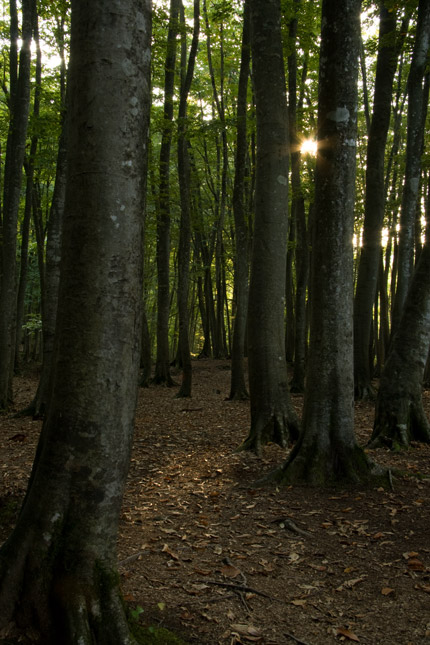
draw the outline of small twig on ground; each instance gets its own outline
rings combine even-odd
[[[206,580],[205,583],[223,587],[229,589],[236,590],[242,592],[248,592],[256,594],[269,599],[277,601],[278,599],[268,595],[253,588],[245,585],[241,585],[232,583],[221,582],[209,580]]]
[[[305,537],[310,537],[311,533],[308,532],[299,528],[293,521],[288,518],[281,518],[283,519],[275,520],[275,521],[281,528],[285,528],[297,534],[301,535]]]
[[[142,555],[149,552],[143,551],[141,551],[137,553],[130,556],[119,562],[118,563],[118,567],[121,567],[127,564],[136,560]]]
[[[394,489],[392,473],[391,469],[388,469],[388,477],[390,488],[393,492],[394,490]]]
[[[285,632],[284,631],[284,635],[289,638],[293,640],[300,645],[309,645],[308,643],[297,638],[293,635],[289,633]]]

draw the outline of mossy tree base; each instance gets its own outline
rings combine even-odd
[[[361,447],[355,444],[349,447],[344,445],[334,446],[327,446],[324,450],[320,445],[311,443],[307,444],[302,439],[295,447],[284,465],[270,474],[267,479],[282,485],[289,485],[293,484],[328,487],[389,485],[390,479],[388,471],[372,462]]]
[[[41,535],[40,544],[35,544],[33,539],[26,539],[17,547],[3,549],[0,561],[0,628],[5,629],[11,625],[11,633],[5,635],[13,637],[17,632],[31,630],[40,643],[52,645],[60,642],[66,645],[134,645],[136,641],[130,631],[115,569],[107,567],[99,561],[84,559],[68,571],[59,568],[57,557],[53,558],[48,545]]]

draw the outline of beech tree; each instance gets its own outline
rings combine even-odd
[[[174,384],[170,374],[169,363],[169,323],[170,301],[170,158],[173,129],[173,105],[178,28],[179,24],[179,0],[171,0],[165,65],[164,86],[164,97],[162,139],[160,148],[159,175],[160,183],[158,201],[157,232],[157,266],[158,272],[157,295],[157,353],[154,378],[154,384],[165,384],[170,387]]]
[[[369,348],[373,309],[377,286],[378,270],[381,251],[381,238],[385,209],[384,161],[392,98],[393,83],[397,60],[396,31],[396,11],[389,11],[381,2],[380,11],[379,41],[372,117],[368,134],[366,169],[366,188],[363,233],[363,243],[360,253],[356,290],[354,302],[354,373],[355,395],[358,400],[374,396],[371,380],[373,375],[370,369]]]
[[[14,531],[0,550],[0,628],[5,629],[12,621],[24,628],[31,626],[39,631],[41,641],[76,645],[132,643],[116,575],[116,543],[123,488],[129,464],[139,365],[140,304],[142,295],[142,255],[144,167],[149,109],[149,79],[151,24],[150,1],[115,0],[111,2],[72,0],[68,160],[62,260],[52,392],[48,413],[43,426],[26,496]]]
[[[423,379],[430,346],[430,246],[428,241],[422,249],[407,296],[400,322],[392,340],[389,354],[382,373],[377,397],[374,426],[371,441],[372,446],[384,445],[391,448],[408,447],[411,441],[430,442],[430,424],[423,407],[422,394]]]
[[[181,48],[181,81],[180,98],[178,114],[178,139],[177,143],[178,173],[180,193],[181,215],[178,256],[178,294],[177,298],[179,317],[179,340],[178,351],[183,372],[181,387],[177,395],[181,398],[190,397],[192,388],[192,372],[189,337],[189,311],[188,307],[191,228],[190,166],[187,135],[187,102],[193,76],[198,46],[200,22],[200,0],[194,0],[194,22],[193,35],[188,60],[186,60],[186,36],[184,31],[182,35]],[[181,20],[183,27],[185,23],[184,9],[181,5]]]
[[[425,115],[427,110],[425,89],[425,74],[428,63],[428,57],[430,45],[430,2],[426,0],[420,0],[418,6],[418,15],[415,40],[408,81],[407,143],[406,148],[406,160],[402,200],[400,223],[399,248],[397,270],[397,283],[392,316],[392,335],[399,323],[414,269],[415,225],[419,194],[421,167],[421,158],[423,143]]]
[[[30,101],[30,71],[31,59],[32,15],[34,8],[34,0],[22,0],[22,43],[19,56],[19,68],[17,61],[18,21],[16,2],[11,2],[11,32],[9,104],[10,118],[5,162],[3,208],[1,228],[0,305],[0,409],[7,409],[12,399],[12,380],[14,368],[17,305],[16,252],[18,214],[20,199],[22,172],[24,160]]]
[[[316,166],[315,207],[312,242],[310,343],[307,370],[307,385],[304,402],[303,425],[299,439],[286,462],[272,477],[283,483],[303,482],[315,485],[326,485],[341,481],[354,483],[367,482],[374,476],[381,476],[384,472],[373,464],[357,444],[354,435],[354,410],[352,322],[353,287],[353,251],[352,247],[354,210],[357,121],[357,80],[360,39],[360,16],[361,0],[344,0],[341,12],[337,0],[324,0],[322,6],[322,22],[319,81],[318,126],[318,150]]]
[[[249,0],[245,0],[243,12],[243,27],[236,116],[237,125],[236,140],[235,172],[232,204],[235,224],[235,267],[234,282],[236,297],[236,313],[234,321],[234,327],[232,349],[230,400],[244,400],[249,398],[245,380],[244,365],[244,353],[248,296],[248,254],[249,236],[246,218],[245,193],[244,185],[245,181],[245,169],[247,149],[247,96],[250,62],[250,15]]]
[[[251,428],[242,448],[259,454],[263,445],[271,441],[284,447],[298,435],[298,421],[289,397],[284,332],[285,288],[288,215],[288,120],[281,36],[281,13],[279,0],[250,0],[251,16],[251,49],[257,120],[257,146],[255,212],[248,311],[248,339],[249,381],[251,405]]]

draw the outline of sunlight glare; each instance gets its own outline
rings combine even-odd
[[[315,140],[311,139],[307,139],[302,142],[302,143],[300,147],[300,152],[305,155],[308,154],[306,155],[316,156],[317,152],[317,143]]]

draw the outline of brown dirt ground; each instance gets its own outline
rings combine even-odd
[[[174,399],[175,390],[155,386],[140,392],[133,453],[120,526],[119,565],[124,595],[144,623],[172,628],[189,643],[204,645],[293,644],[321,645],[348,642],[384,645],[416,645],[430,642],[430,516],[430,447],[416,444],[408,451],[397,455],[381,449],[369,451],[374,460],[396,470],[392,490],[324,490],[295,487],[255,487],[255,482],[285,459],[285,453],[275,446],[268,446],[262,459],[235,451],[249,429],[249,403],[227,401],[230,374],[228,361],[203,361],[194,362],[194,390],[192,400]],[[23,498],[41,422],[3,415],[0,419],[0,502]],[[356,430],[359,443],[365,444],[371,432],[374,407],[369,403],[356,404]],[[30,402],[37,382],[37,373],[15,379],[16,410]],[[0,528],[0,541],[11,529],[13,519]],[[300,413],[302,396],[292,397]],[[430,394],[425,392],[425,405],[430,413]],[[289,530],[289,520],[300,532]]]

